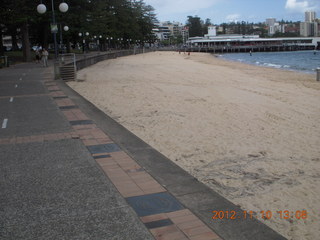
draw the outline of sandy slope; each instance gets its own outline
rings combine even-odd
[[[126,57],[99,63],[78,73],[78,77],[86,82],[73,82],[69,85],[127,128],[203,182],[243,208],[257,212],[270,210],[274,212],[271,220],[262,220],[271,227],[290,239],[316,239],[320,234],[319,214],[320,210],[320,83],[315,81],[315,76],[224,61],[208,54],[194,53],[189,56],[171,52],[158,52]],[[308,216],[306,220],[290,219],[281,219],[275,211],[297,211],[308,210]],[[256,216],[261,220],[260,213]]]

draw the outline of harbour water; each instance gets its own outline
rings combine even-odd
[[[294,51],[290,52],[253,52],[252,54],[248,53],[235,53],[219,55],[223,58],[229,60],[242,62],[255,65],[284,69],[309,73],[315,73],[316,69],[320,67],[320,51]]]

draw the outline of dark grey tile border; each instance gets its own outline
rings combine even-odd
[[[153,215],[161,213],[167,213],[176,211],[184,209],[180,202],[175,199],[172,195],[167,192],[160,192],[162,193],[157,193],[126,198],[127,201],[130,206],[135,210],[139,217],[141,217]]]
[[[56,99],[61,99],[68,98],[68,96],[54,96],[51,98]]]
[[[81,110],[88,116],[95,121],[96,125],[102,129],[115,142],[146,170],[162,185],[187,208],[197,216],[221,237],[228,240],[285,240],[285,238],[261,222],[255,219],[248,219],[212,221],[212,215],[211,211],[220,207],[220,211],[229,210],[242,211],[237,206],[197,180],[170,160],[154,149],[142,140],[100,110],[68,86],[63,81],[57,81],[58,85]]]
[[[69,121],[72,126],[79,125],[84,125],[93,124],[93,121],[91,120],[77,120],[73,121]]]
[[[169,219],[165,219],[161,220],[145,223],[145,226],[149,229],[157,228],[167,226],[173,225],[173,222]]]
[[[60,106],[59,109],[61,110],[65,110],[76,109],[79,107],[77,106]]]
[[[93,156],[94,159],[109,158],[111,158],[111,155],[108,154],[106,155]]]
[[[121,151],[120,147],[116,144],[112,143],[108,144],[103,144],[97,145],[87,146],[87,148],[91,154],[92,154],[109,153]]]

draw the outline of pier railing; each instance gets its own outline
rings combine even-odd
[[[184,51],[184,50],[192,52],[203,52],[222,53],[243,52],[255,51],[256,52],[267,52],[288,51],[310,50],[314,50],[314,45],[310,44],[274,44],[270,45],[266,44],[244,45],[229,45],[225,44],[227,45],[216,45],[212,46],[208,45],[198,46],[190,46],[178,48],[178,50]]]

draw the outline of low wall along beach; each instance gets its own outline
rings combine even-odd
[[[317,239],[320,234],[319,216],[320,210],[320,83],[316,82],[314,74],[305,74],[289,71],[261,67],[226,61],[205,53],[180,54],[176,52],[154,52],[150,53],[124,57],[101,62],[78,72],[78,78],[85,82],[68,82],[70,86],[114,119],[204,183],[247,211],[271,211],[274,215],[263,222],[289,239],[299,240],[304,239]],[[304,219],[281,217],[277,211],[287,211],[292,213],[306,211],[308,215]]]

